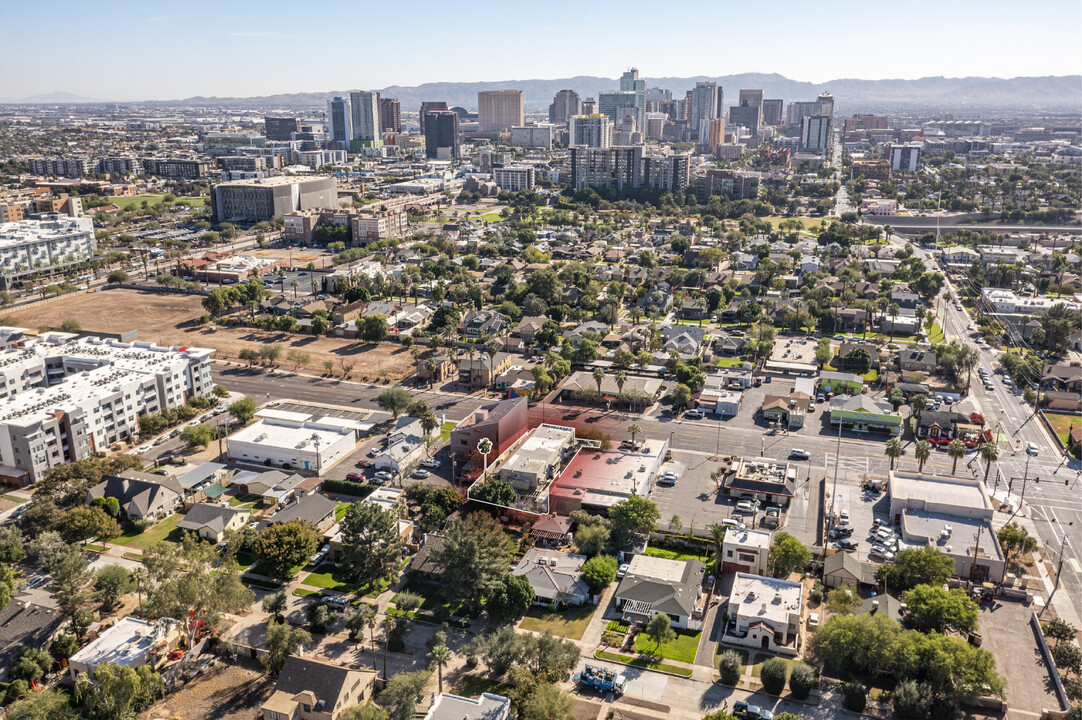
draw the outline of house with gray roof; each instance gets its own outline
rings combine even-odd
[[[31,647],[47,650],[49,642],[58,632],[66,620],[59,609],[42,606],[24,599],[12,599],[0,612],[0,681],[7,682],[9,678],[9,670],[19,651],[24,647]]]
[[[668,615],[674,628],[697,630],[702,628],[702,610],[700,600],[705,567],[702,562],[696,559],[681,561],[636,554],[629,564],[628,571],[617,588],[615,596],[617,605],[623,617],[645,625],[651,618],[660,613]]]
[[[114,497],[119,501],[121,511],[129,520],[159,519],[172,514],[181,503],[181,494],[161,484],[138,479],[105,475],[99,483],[88,490],[85,502],[88,506],[97,497]]]
[[[334,524],[337,502],[319,494],[312,494],[305,496],[294,502],[288,504],[282,509],[269,518],[261,522],[260,529],[273,524],[285,523],[295,519],[302,519],[311,522],[320,533],[324,532]]]
[[[535,596],[535,604],[545,604],[555,607],[564,606],[580,606],[588,602],[590,595],[589,588],[582,576],[582,568],[587,558],[582,555],[538,548],[533,548],[526,553],[511,574],[525,577],[533,588]]]
[[[206,503],[197,503],[177,525],[181,529],[192,531],[202,538],[217,543],[223,540],[227,531],[241,529],[247,522],[251,512],[247,508],[233,507],[226,505]]]
[[[277,720],[338,720],[350,707],[363,704],[371,697],[376,677],[376,672],[345,667],[314,659],[289,656],[277,678],[274,692],[261,707],[262,717]]]

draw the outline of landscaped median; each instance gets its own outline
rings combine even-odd
[[[666,663],[658,662],[646,657],[636,657],[598,650],[594,652],[596,658],[635,667],[667,673],[683,677],[691,677],[693,669]]]

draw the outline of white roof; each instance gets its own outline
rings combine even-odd
[[[636,575],[674,584],[681,582],[685,571],[686,561],[675,560],[639,554],[634,556],[629,564],[628,575]]]
[[[733,584],[729,602],[738,604],[737,613],[740,617],[765,620],[774,625],[787,624],[790,613],[800,613],[802,598],[802,584],[781,579],[743,573],[735,573]]]
[[[120,665],[132,665],[143,661],[147,652],[159,641],[165,637],[174,621],[167,619],[151,622],[131,617],[125,617],[106,630],[95,640],[80,650],[70,658],[71,662],[82,664],[92,668],[106,662],[111,662]]]

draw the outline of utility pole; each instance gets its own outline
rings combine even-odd
[[[1061,546],[1057,563],[1055,583],[1052,592],[1049,596],[1048,600],[1045,605],[1038,614],[1039,618],[1043,614],[1044,610],[1049,606],[1058,589],[1060,582],[1062,568],[1064,560],[1064,553],[1066,546],[1067,536],[1065,531],[1061,539]]]
[[[974,573],[977,567],[977,559],[979,555],[979,545],[981,533],[983,529],[983,525],[979,525],[973,552],[973,561],[970,570],[969,576],[971,581],[973,579]]]
[[[837,483],[840,465],[840,457],[842,430],[842,419],[839,415],[838,428],[838,432],[834,474],[831,493],[830,513],[828,519],[828,523],[833,523],[835,504]]]

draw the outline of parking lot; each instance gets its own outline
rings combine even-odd
[[[996,668],[1006,682],[1007,701],[1011,709],[1007,714],[1007,718],[1035,717],[1044,709],[1058,709],[1059,705],[1052,689],[1050,674],[1038,647],[1038,643],[1029,621],[1034,608],[1019,602],[995,600],[981,603],[979,631],[983,638],[982,647],[990,651],[996,659]]]
[[[884,558],[880,556],[870,557],[869,552],[874,543],[868,538],[873,530],[876,519],[893,529],[889,515],[889,497],[885,491],[873,492],[862,490],[859,486],[839,482],[834,500],[834,510],[837,517],[847,511],[849,520],[845,523],[854,529],[849,539],[857,544],[855,552],[859,560],[877,563],[883,562]],[[826,512],[830,512],[832,483],[828,480],[826,503]],[[905,545],[899,541],[898,546],[900,550]]]

